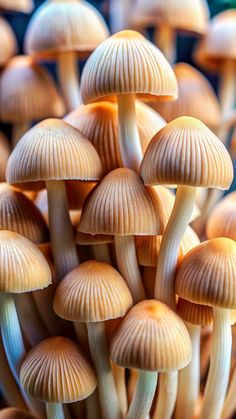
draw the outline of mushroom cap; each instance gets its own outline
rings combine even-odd
[[[178,270],[175,283],[176,293],[182,298],[194,303],[225,308],[236,309],[236,244],[233,240],[226,238],[216,238],[204,242],[195,247],[186,254]]]
[[[5,65],[9,59],[17,53],[17,43],[14,32],[13,31],[7,21],[2,17],[0,17],[0,67]]]
[[[145,184],[151,185],[154,184],[173,184],[197,187],[206,187],[222,189],[228,189],[233,179],[233,165],[229,154],[220,139],[199,120],[191,117],[179,117],[168,124],[157,133],[151,141],[144,155],[141,165],[140,172]]]
[[[125,314],[132,305],[132,297],[125,281],[119,273],[110,265],[92,260],[79,264],[81,265],[68,273],[57,288],[54,300],[54,311],[62,318],[73,321],[86,322],[97,322],[109,320],[124,316]]]
[[[96,234],[123,235],[154,235],[159,234],[160,224],[159,209],[156,197],[151,189],[146,188],[137,173],[127,168],[118,168],[107,174],[87,198],[84,205],[78,230],[83,233]]]
[[[209,240],[215,237],[227,237],[232,239],[236,241],[236,192],[234,191],[219,202],[215,207],[208,218],[206,226],[206,235]]]
[[[32,241],[33,243],[38,244],[44,243],[49,241],[49,230],[43,217],[39,210],[35,205],[32,200],[26,197],[23,193],[7,184],[8,183],[0,183],[0,230],[9,230],[18,233]]]
[[[117,104],[112,102],[104,101],[90,104],[86,106],[82,105],[68,114],[64,119],[68,123],[79,130],[84,136],[90,140],[98,152],[101,159],[104,173],[105,174],[112,170],[122,166],[122,160],[120,150],[118,135],[118,119]],[[164,119],[146,105],[139,101],[136,101],[136,116],[140,139],[143,151],[145,151],[150,140],[155,133],[165,125]]]
[[[6,168],[8,159],[10,155],[10,146],[8,141],[4,133],[0,131],[0,181],[5,181],[6,175]]]
[[[191,116],[200,120],[211,128],[215,128],[219,126],[221,117],[220,106],[216,95],[211,85],[204,75],[189,64],[180,62],[174,66],[174,72],[178,82],[179,92],[177,100],[172,102],[155,102],[151,104],[154,109],[161,114],[166,121],[169,122],[178,117],[183,116]]]
[[[213,321],[213,314],[212,307],[211,307],[204,305],[192,303],[189,301],[179,298],[177,305],[177,313],[184,321],[194,325],[204,326],[208,326],[212,325]]]
[[[47,119],[37,124],[26,133],[17,144],[12,153],[8,161],[7,172],[7,178],[9,183],[13,184],[51,180],[83,180],[96,181],[102,176],[102,168],[100,159],[92,144],[74,128],[62,120],[56,119]]]
[[[160,372],[183,369],[191,360],[192,350],[190,337],[184,324],[180,317],[166,305],[159,301],[155,300],[144,300],[133,307],[116,328],[111,340],[110,348],[112,361],[119,365],[124,367],[141,369],[151,371],[162,371]]]
[[[91,366],[81,353],[76,343],[65,337],[52,337],[41,342],[32,349],[27,355],[21,367],[20,378],[23,388],[33,397],[51,403],[68,403],[83,400],[93,393],[96,387],[96,380],[95,375]]]
[[[34,14],[27,28],[25,40],[25,49],[27,53],[41,59],[51,59],[56,57],[61,52],[69,52],[73,51],[79,54],[79,56],[85,56],[95,49],[99,44],[107,38],[109,34],[105,21],[97,9],[86,1],[70,0],[51,0],[43,3]]]
[[[8,11],[15,11],[19,12],[28,13],[32,11],[34,6],[34,4],[33,0],[0,0],[0,9],[2,9]]]
[[[209,12],[206,0],[196,0],[192,1],[184,0],[137,0],[134,7],[132,21],[133,25],[137,27],[167,25],[174,29],[202,34],[206,32],[209,16]]]
[[[136,31],[126,30],[117,33],[110,37],[97,47],[86,63],[83,72],[81,80],[81,96],[84,103],[87,104],[102,98],[105,98],[115,94],[134,94],[146,99],[155,99],[158,97],[168,100],[174,100],[177,96],[177,82],[173,71],[170,65],[160,50]]]
[[[30,413],[19,408],[11,407],[9,408],[1,409],[0,412],[0,419],[35,419],[37,418]]]
[[[40,120],[50,117],[61,117],[65,112],[64,104],[57,90],[54,82],[49,73],[41,66],[35,62],[31,57],[25,56],[17,56],[11,59],[1,74],[0,79],[0,119],[5,122],[10,122],[15,123],[19,122]]]
[[[51,272],[46,260],[40,250],[31,241],[17,233],[4,230],[0,230],[0,292],[15,293],[20,293],[32,291],[44,288],[51,284]]]

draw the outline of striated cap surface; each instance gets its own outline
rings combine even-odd
[[[233,240],[236,240],[236,192],[234,191],[228,195],[217,204],[211,213],[207,221],[206,228],[206,235],[208,239],[216,237],[227,237]]]

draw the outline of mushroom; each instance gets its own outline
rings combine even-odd
[[[76,322],[86,323],[87,327],[90,352],[97,372],[98,380],[98,390],[103,419],[121,419],[121,413],[116,391],[110,363],[107,345],[105,327],[105,321],[122,317],[132,305],[132,298],[129,290],[124,280],[118,272],[110,265],[92,260],[82,263],[67,275],[57,288],[54,301],[54,310],[62,318]]]
[[[9,143],[4,133],[0,131],[0,182],[1,182],[5,181],[6,175],[6,169],[7,163],[10,153],[10,148]]]
[[[0,10],[3,9],[3,11],[15,11],[25,13],[29,13],[33,10],[34,4],[33,0],[0,0]]]
[[[97,48],[89,58],[85,65],[81,80],[81,96],[84,103],[87,104],[116,95],[118,106],[119,132],[119,142],[122,161],[124,166],[132,169],[138,171],[143,155],[138,132],[135,111],[135,97],[138,96],[151,100],[158,98],[164,100],[172,100],[176,98],[177,94],[177,84],[173,71],[161,51],[147,40],[139,33],[134,31],[126,30],[117,33],[109,38],[100,45]]]
[[[86,1],[70,0],[51,0],[45,2],[37,9],[32,18],[26,31],[25,48],[27,53],[37,59],[52,60],[56,60],[59,81],[66,103],[66,107],[68,111],[72,110],[80,104],[80,99],[78,75],[78,62],[77,58],[84,58],[90,53],[103,41],[108,37],[108,31],[105,22],[97,10],[91,4]]]
[[[15,407],[11,407],[9,408],[1,409],[0,412],[0,419],[36,419],[36,417],[24,410]]]
[[[0,17],[0,67],[2,67],[6,64],[9,59],[17,53],[17,49],[18,49],[16,40],[15,35],[11,27],[6,20],[2,17]]]
[[[234,191],[229,194],[218,203],[213,210],[209,217],[207,221],[206,228],[206,235],[209,240],[216,237],[227,237],[232,239],[236,241],[236,192]]]

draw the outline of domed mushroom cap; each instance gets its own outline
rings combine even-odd
[[[189,301],[179,298],[177,305],[177,313],[184,321],[189,323],[192,324],[202,326],[208,326],[212,325],[213,321],[213,314],[212,307],[211,307],[204,305],[192,303]]]
[[[185,255],[177,273],[175,285],[176,293],[181,297],[191,302],[205,305],[218,306],[224,308],[236,308],[236,244],[233,240],[226,238],[216,238],[204,242],[198,245]]]
[[[9,183],[13,184],[42,181],[43,180],[76,180],[98,180],[102,174],[102,169],[100,159],[92,144],[75,129],[64,121],[55,119],[47,119],[34,126],[23,136],[14,149],[9,159],[7,169],[7,178]]]
[[[0,117],[2,121],[9,122],[15,122],[39,120],[49,117],[61,117],[64,113],[65,108],[62,100],[57,91],[53,80],[48,72],[38,64],[33,61],[31,57],[23,56],[17,56],[12,59],[4,69],[0,77]]]
[[[218,127],[221,118],[219,102],[215,93],[211,85],[205,77],[198,70],[186,63],[177,63],[174,67],[174,72],[178,82],[179,92],[177,100],[172,102],[162,102],[152,103],[152,107],[164,117],[167,122],[169,122],[178,117],[183,116],[191,116],[200,120],[210,128],[214,128]]]
[[[164,24],[176,29],[193,32],[201,34],[206,32],[209,13],[207,4],[205,0],[196,0],[192,1],[184,0],[179,1],[177,0],[137,0],[133,12],[132,22],[136,26],[156,26]]]
[[[6,168],[8,159],[10,155],[10,145],[5,135],[5,134],[0,131],[0,181],[4,181],[6,177]]]
[[[17,42],[13,31],[8,23],[4,18],[0,17],[0,66],[4,66],[9,59],[17,53]]]
[[[51,271],[43,255],[31,241],[17,233],[9,231],[1,230],[0,233],[0,292],[16,293],[20,293],[32,291],[45,288],[51,283]]]
[[[77,268],[71,271],[64,279],[57,288],[54,300],[54,311],[61,317],[68,320],[83,322],[97,322],[104,321],[124,316],[127,311],[132,305],[132,297],[127,285],[121,275],[110,265],[92,260],[83,263]]]
[[[117,327],[112,337],[110,346],[111,358],[115,363],[124,367],[141,369],[151,371],[168,371],[181,369],[187,365],[191,360],[192,350],[190,337],[184,324],[180,317],[166,305],[159,301],[155,300],[146,300],[139,303],[132,308]]]
[[[1,9],[6,10],[11,10],[19,12],[27,13],[31,12],[34,6],[33,0],[0,0],[0,11]]]
[[[0,411],[0,419],[35,419],[37,418],[28,412],[18,408],[12,407],[8,408],[2,409]]]
[[[220,139],[200,121],[191,117],[180,117],[169,123],[156,134],[151,141],[145,153],[141,166],[141,175],[145,184],[173,184],[200,187],[215,187],[219,189],[228,189],[233,179],[233,168],[230,156]]]
[[[117,33],[109,38],[100,45],[96,49],[90,57],[85,65],[81,80],[81,94],[83,102],[87,104],[102,98],[115,94],[135,94],[147,99],[154,99],[159,96],[167,100],[174,100],[177,96],[177,83],[172,69],[161,51],[146,39],[139,33],[135,31],[126,30]]]
[[[81,353],[76,343],[64,337],[52,337],[41,342],[32,349],[26,357],[21,367],[20,378],[23,388],[33,397],[51,403],[69,403],[85,399],[96,389],[96,379],[93,370],[91,366]]]
[[[129,235],[139,235],[146,234],[154,235],[159,234],[160,225],[159,210],[154,193],[145,187],[140,177],[133,171],[127,168],[120,168],[114,170],[105,176],[89,196],[85,202],[82,213],[78,231],[85,233],[94,234]]]
[[[32,18],[27,29],[25,41],[25,48],[28,53],[39,58],[52,58],[61,52],[74,51],[81,55],[87,54],[94,50],[101,42],[108,37],[109,33],[105,21],[96,9],[92,5],[85,1],[71,0],[51,0],[44,3],[37,9]]]
[[[49,241],[49,232],[45,221],[41,213],[31,200],[18,190],[5,183],[0,183],[0,230],[8,230],[19,233],[33,242],[39,244]]]
[[[216,205],[209,217],[207,221],[206,228],[206,235],[208,239],[216,237],[227,237],[233,239],[231,240],[236,240],[236,192],[233,192],[227,196]]]

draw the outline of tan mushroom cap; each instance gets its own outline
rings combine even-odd
[[[121,235],[154,235],[159,234],[161,221],[159,215],[159,208],[156,196],[152,190],[146,188],[137,173],[127,168],[120,168],[114,170],[105,176],[89,196],[85,202],[82,213],[78,231],[83,233],[96,234]]]
[[[216,237],[227,237],[233,239],[231,240],[236,240],[236,192],[232,192],[232,193],[228,195],[217,204],[211,213],[207,221],[206,228],[206,235],[208,239]]]
[[[2,409],[0,411],[0,419],[36,419],[36,417],[28,412],[18,408],[12,407],[8,408]]]
[[[213,314],[212,307],[211,307],[204,305],[192,303],[189,301],[179,298],[177,305],[177,312],[178,314],[184,321],[194,325],[204,326],[208,326],[212,325],[213,321]]]
[[[28,13],[32,11],[34,6],[34,4],[33,0],[0,0],[0,11],[1,9],[9,11],[15,11],[19,12]]]
[[[68,273],[57,288],[54,300],[54,311],[61,317],[68,320],[80,322],[97,322],[109,320],[124,316],[125,314],[132,305],[132,297],[124,279],[111,265],[93,260],[79,264],[81,265]]]
[[[209,14],[207,3],[205,0],[196,0],[192,1],[184,0],[137,0],[134,7],[132,19],[133,24],[138,27],[152,26],[167,25],[175,29],[183,31],[193,32],[198,34],[202,34],[206,32]]]
[[[0,292],[15,293],[20,293],[32,291],[44,288],[51,284],[51,271],[43,255],[31,241],[17,233],[4,230],[0,230]]]
[[[41,342],[32,349],[27,355],[21,367],[20,378],[23,388],[33,397],[51,403],[68,403],[83,400],[93,393],[96,387],[96,380],[95,375],[91,366],[81,353],[76,343],[64,337],[52,337]]]
[[[191,360],[192,350],[190,337],[184,324],[180,317],[166,305],[159,301],[155,300],[144,300],[133,307],[124,318],[115,330],[114,335],[112,336],[110,348],[112,361],[123,367],[134,368],[152,371],[168,371],[181,369],[187,365]]]
[[[52,0],[44,3],[37,9],[32,18],[26,31],[25,46],[27,53],[41,59],[55,58],[59,52],[67,52],[74,51],[83,57],[92,51],[103,41],[108,37],[109,33],[105,21],[95,7],[85,1],[71,0]]]
[[[228,189],[233,179],[233,165],[229,154],[220,139],[199,120],[191,117],[179,117],[168,124],[157,133],[150,142],[143,159],[140,171],[145,184],[151,185],[154,184],[173,184],[197,187],[205,187],[223,189]]]
[[[61,117],[65,112],[64,104],[57,90],[54,82],[49,73],[41,66],[33,61],[32,57],[24,56],[17,56],[12,58],[4,69],[0,77],[0,119],[5,122],[13,122],[35,121],[51,117]]]
[[[5,181],[6,175],[6,168],[8,159],[10,155],[10,146],[5,134],[0,131],[0,181]]]
[[[176,293],[181,297],[191,302],[205,305],[216,306],[223,308],[236,309],[236,244],[233,240],[226,238],[216,238],[204,242],[198,245],[185,255],[177,273],[175,285]]]
[[[211,85],[203,74],[190,65],[185,63],[177,63],[174,67],[174,71],[178,82],[179,92],[177,100],[172,102],[162,102],[152,103],[152,107],[163,116],[167,122],[169,122],[178,117],[183,116],[191,116],[200,120],[212,129],[218,127],[221,119],[220,106],[216,95]]]
[[[152,100],[158,97],[168,100],[174,100],[177,96],[177,84],[173,70],[160,50],[136,31],[126,30],[117,33],[109,38],[100,45],[89,58],[84,68],[81,80],[81,94],[83,102],[87,104],[102,98],[106,98],[114,94],[135,94],[143,98]]]
[[[96,181],[102,176],[102,169],[100,159],[92,144],[74,128],[64,121],[57,119],[48,119],[39,123],[32,128],[23,136],[14,149],[9,159],[7,169],[7,178],[9,183],[13,184],[51,180],[79,180]]]
[[[7,21],[2,17],[0,17],[0,66],[4,66],[11,57],[14,56],[17,52],[17,42],[13,31]]]
[[[49,241],[49,231],[43,216],[33,202],[18,190],[5,183],[0,183],[0,230],[8,230],[19,233],[33,242],[33,243],[38,244],[44,243]]]

